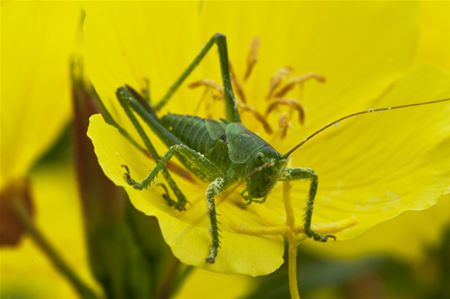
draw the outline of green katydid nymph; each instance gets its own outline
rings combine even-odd
[[[206,262],[214,264],[219,248],[219,231],[216,211],[215,198],[221,193],[237,183],[244,182],[246,187],[241,194],[244,201],[248,203],[263,203],[278,181],[308,180],[310,185],[303,223],[305,234],[315,240],[324,242],[331,238],[335,239],[334,235],[322,235],[312,230],[311,225],[315,198],[318,186],[318,177],[312,169],[286,167],[291,154],[309,140],[327,128],[345,119],[367,113],[378,112],[448,101],[447,99],[360,111],[340,118],[323,127],[296,145],[285,154],[281,154],[267,142],[249,130],[242,124],[232,86],[225,35],[215,34],[176,81],[169,89],[161,101],[152,106],[137,92],[128,86],[119,87],[116,93],[117,98],[143,140],[147,149],[157,165],[143,181],[139,182],[133,179],[128,167],[124,164],[126,181],[136,189],[144,189],[152,183],[160,171],[176,198],[172,199],[166,194],[165,199],[178,210],[184,210],[187,200],[183,193],[172,178],[167,167],[169,160],[174,156],[193,174],[200,179],[209,183],[205,193],[210,223],[211,242]],[[218,46],[222,80],[226,119],[220,120],[206,119],[195,116],[170,114],[160,117],[156,114],[169,101],[171,97],[214,45]],[[165,144],[170,149],[160,157],[150,140],[137,120],[137,114]]]

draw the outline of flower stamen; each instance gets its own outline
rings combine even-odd
[[[236,102],[239,109],[242,112],[246,111],[251,113],[256,120],[262,125],[267,134],[273,134],[274,131],[268,119],[270,115],[279,110],[279,106],[287,106],[288,110],[280,113],[278,124],[278,130],[276,130],[276,135],[284,139],[287,135],[288,129],[292,127],[291,120],[295,111],[298,113],[298,121],[300,125],[304,125],[305,121],[305,110],[299,99],[286,97],[297,85],[300,89],[299,97],[301,97],[305,82],[312,80],[322,83],[325,82],[325,78],[318,74],[312,72],[302,76],[290,77],[294,69],[288,65],[278,69],[271,78],[268,91],[266,95],[267,105],[265,113],[261,113],[248,103],[248,98],[244,89],[244,85],[239,79],[231,62],[229,62],[229,69],[231,82],[236,93]],[[217,92],[212,95],[213,99],[223,99],[224,90],[222,86],[216,82],[210,79],[204,79],[193,82],[189,86],[190,88],[205,87],[207,88],[198,105],[196,111],[197,112],[207,96],[209,90],[213,90]],[[258,54],[260,46],[260,40],[256,37],[252,40],[247,57],[247,64],[243,79],[244,83],[248,80],[258,60]],[[211,101],[207,101],[205,105],[207,117],[212,117]]]
[[[297,267],[297,259],[298,243],[295,232],[295,215],[291,200],[290,193],[291,186],[289,181],[283,181],[283,193],[284,205],[286,216],[286,225],[287,231],[284,236],[288,244],[288,270],[289,286],[290,294],[292,299],[300,299],[298,288]]]
[[[255,118],[255,119],[261,123],[264,129],[268,134],[272,134],[272,129],[270,125],[267,121],[265,117],[252,106],[249,105],[244,102],[241,97],[245,95],[242,89],[236,88],[237,92],[239,90],[241,91],[236,93],[241,96],[235,100],[237,104],[241,111],[241,112],[246,111],[251,113]],[[191,83],[188,88],[206,87],[206,91],[202,97],[201,102],[203,102],[205,96],[208,91],[212,89],[219,94],[213,95],[213,99],[223,99],[223,87],[219,84],[213,80],[209,79],[203,79]],[[231,71],[231,77],[235,86],[239,86],[235,84],[239,84],[235,75],[233,71]],[[211,105],[207,104],[207,115],[209,118],[210,110],[210,106]],[[199,108],[197,106],[197,111]],[[232,68],[229,69],[232,70]]]
[[[211,91],[213,92],[212,97],[211,95],[212,100],[219,100],[223,98],[223,87],[219,84],[213,80],[209,79],[204,79],[192,82],[188,87],[192,89],[200,87],[206,87],[200,99],[194,112],[196,115],[200,109],[201,105],[205,102],[206,118],[213,118],[212,114],[211,101],[208,101],[208,96]]]
[[[222,94],[223,92],[223,87],[212,79],[203,79],[201,80],[195,81],[189,84],[189,88],[206,87],[210,88],[219,92]]]
[[[287,112],[282,112],[279,119],[278,124],[278,129],[273,139],[274,141],[277,136],[278,136],[282,138],[283,139],[285,138],[287,134],[287,130],[291,127],[289,120],[291,116],[291,111],[289,111],[289,115],[288,116]]]
[[[267,118],[271,112],[275,110],[278,106],[283,105],[287,106],[290,108],[290,112],[292,111],[291,109],[293,109],[297,111],[299,116],[299,123],[303,125],[305,120],[305,112],[303,107],[298,100],[285,98],[278,98],[274,100],[268,105],[268,106],[265,113],[265,117]]]
[[[302,93],[305,82],[312,79],[322,83],[325,82],[325,78],[322,76],[315,73],[310,73],[302,76],[292,77],[283,87],[282,84],[293,70],[293,67],[285,67],[278,70],[272,78],[271,81],[268,94],[266,98],[270,103],[266,110],[265,116],[266,118],[281,105],[285,105],[289,107],[288,114],[288,118],[284,112],[280,117],[279,122],[280,135],[282,138],[286,137],[292,115],[292,110],[296,110],[298,112],[300,125],[303,125],[305,121],[305,111],[299,99],[289,99],[284,97],[298,85],[300,88],[300,98]]]
[[[303,87],[304,82],[313,79],[321,83],[325,83],[326,79],[322,76],[315,73],[311,73],[304,75],[295,77],[289,80],[283,88],[276,93],[275,93],[274,97],[277,98],[283,97],[297,85],[299,85],[302,89]]]
[[[247,98],[243,89],[242,85],[239,81],[233,67],[231,63],[229,63],[229,68],[232,82],[239,99],[240,99],[241,102],[245,103],[247,102]]]
[[[252,113],[256,120],[260,122],[262,125],[264,129],[268,134],[272,134],[273,131],[265,116],[264,116],[253,107],[247,104],[246,104],[239,101],[237,102],[239,109],[240,107],[241,111],[247,111]]]
[[[266,96],[266,100],[270,100],[273,96],[273,94],[275,91],[282,83],[291,72],[292,74],[293,68],[290,66],[284,66],[276,71],[274,75],[272,77],[270,81],[269,88],[269,90]]]
[[[251,43],[250,49],[247,58],[247,68],[244,77],[244,81],[247,81],[251,74],[253,69],[256,64],[258,60],[258,53],[260,45],[260,41],[258,37],[254,37]]]

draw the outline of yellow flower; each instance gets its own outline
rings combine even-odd
[[[152,98],[158,100],[214,32],[224,33],[229,40],[230,61],[246,95],[247,105],[241,105],[244,125],[270,142],[282,153],[319,128],[338,117],[363,109],[409,103],[446,97],[450,94],[448,74],[433,68],[423,67],[409,70],[416,51],[417,11],[413,3],[312,3],[217,3],[207,2],[200,5],[189,3],[176,4],[154,3],[115,4],[107,7],[97,4],[88,5],[86,22],[86,57],[88,72],[100,96],[119,124],[139,140],[133,128],[118,104],[114,94],[117,87],[127,84],[139,90],[146,88],[148,80]],[[444,174],[448,172],[448,164],[442,163],[447,148],[439,146],[448,135],[447,115],[450,109],[448,103],[370,115],[354,119],[330,129],[303,147],[291,157],[290,165],[313,168],[319,176],[319,189],[314,208],[313,225],[324,232],[329,224],[354,219],[356,224],[336,234],[338,240],[354,238],[379,223],[392,218],[407,210],[421,210],[432,206],[441,194],[450,192]],[[161,189],[153,187],[143,191],[134,190],[124,182],[122,164],[128,165],[135,179],[142,179],[154,168],[154,163],[98,116],[91,118],[89,133],[104,173],[117,184],[125,187],[134,205],[143,212],[158,217],[164,237],[176,256],[185,263],[223,272],[260,275],[272,272],[281,265],[284,245],[281,237],[272,235],[250,235],[243,232],[248,228],[284,225],[285,219],[281,186],[275,187],[265,204],[243,207],[239,191],[219,200],[218,210],[221,232],[221,247],[215,265],[205,265],[210,239],[204,201],[205,184],[177,178],[177,182],[187,195],[190,203],[185,212],[178,212],[168,206],[161,197]],[[267,100],[270,80],[279,69],[289,74],[282,84],[311,72],[324,76],[327,83],[307,82],[302,94],[295,90],[286,95],[287,99],[299,100],[306,116],[304,125],[289,117],[290,111],[275,111],[265,118],[275,133],[266,133],[252,109],[263,115],[273,98]],[[196,109],[203,91],[183,87],[165,109],[174,113],[208,115],[219,118],[222,103],[209,102],[210,108]],[[219,83],[219,65],[216,55],[209,55],[190,78],[191,82],[210,78]],[[291,196],[298,225],[303,217],[308,187],[306,182],[299,181],[292,184]],[[258,61],[249,79],[245,83],[246,60],[255,36],[259,40]],[[289,123],[285,139],[278,128],[280,119]],[[165,149],[153,137],[161,154]]]

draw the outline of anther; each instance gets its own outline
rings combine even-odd
[[[151,102],[150,84],[150,82],[148,78],[143,78],[142,81],[141,93],[143,98],[149,103]]]
[[[303,83],[311,79],[315,79],[317,81],[321,83],[325,83],[325,78],[322,76],[315,73],[310,73],[303,76],[293,77],[295,78],[290,79],[288,83],[280,90],[276,93],[275,93],[274,97],[277,98],[283,97],[297,85],[303,86],[302,85]]]
[[[280,136],[281,138],[285,138],[287,134],[287,131],[289,127],[289,119],[286,112],[283,112],[280,117],[279,122]]]
[[[258,37],[256,37],[252,40],[249,52],[247,58],[247,68],[244,77],[244,81],[247,81],[251,74],[253,69],[256,64],[258,60],[258,53],[260,45],[260,41]]]
[[[253,107],[244,103],[238,101],[237,103],[239,108],[243,111],[247,111],[252,113],[256,120],[261,123],[264,129],[268,134],[272,134],[273,131],[265,116],[264,116]]]
[[[230,62],[229,64],[229,68],[232,82],[235,88],[235,90],[241,102],[246,103],[247,101],[247,99],[241,83],[239,81],[233,68]]]
[[[267,108],[265,113],[265,117],[267,118],[271,112],[275,110],[278,106],[283,105],[288,106],[288,107],[297,111],[299,116],[299,122],[300,124],[304,124],[305,118],[305,112],[303,107],[298,100],[292,99],[276,99],[271,102]]]
[[[188,87],[192,89],[204,86],[202,87],[208,87],[221,93],[223,93],[223,87],[219,84],[213,80],[209,79],[204,79],[196,81],[195,81],[189,84]]]
[[[266,99],[268,100],[272,98],[273,94],[277,88],[281,85],[282,81],[291,73],[292,73],[293,69],[291,66],[284,66],[276,71],[274,75],[272,77],[270,82],[268,94],[266,95]]]
[[[205,102],[206,117],[211,118],[212,118],[212,116],[211,109],[212,111],[211,104],[212,104],[208,99],[209,91],[214,91],[216,92],[212,94],[211,98],[216,100],[220,99],[223,99],[223,87],[215,81],[210,79],[203,79],[191,83],[187,86],[192,89],[201,87],[205,87],[204,93],[203,94],[195,110],[195,114],[196,113],[200,110],[201,105]]]

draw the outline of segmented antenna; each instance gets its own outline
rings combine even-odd
[[[409,104],[380,108],[375,108],[357,112],[347,115],[336,120],[326,125],[313,133],[307,137],[287,152],[282,158],[287,158],[295,151],[311,139],[328,128],[342,121],[355,116],[376,112],[380,112],[393,110],[398,109],[425,105],[439,103],[443,102],[450,101],[450,98],[443,99],[424,102]]]

